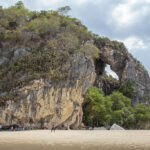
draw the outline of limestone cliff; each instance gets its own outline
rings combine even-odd
[[[64,81],[57,82],[57,83],[50,80],[42,79],[32,81],[27,85],[21,88],[16,89],[19,99],[16,101],[8,100],[4,106],[0,108],[0,123],[4,125],[9,125],[14,124],[21,125],[32,124],[32,126],[45,127],[50,128],[53,124],[58,127],[65,126],[68,124],[73,128],[77,128],[81,125],[82,119],[82,108],[83,96],[87,89],[92,86],[95,80],[95,69],[93,64],[91,60],[82,54],[80,53],[71,55],[69,59],[65,66],[69,74],[68,78]]]
[[[109,41],[107,38],[107,41],[103,42],[100,41],[103,39],[99,39],[95,40],[95,43],[100,50],[100,57],[97,61],[96,59],[96,65],[97,74],[96,85],[98,85],[102,81],[101,79],[104,75],[104,69],[106,64],[109,64],[111,68],[118,76],[120,83],[120,85],[125,83],[126,81],[130,81],[134,83],[135,88],[137,95],[137,96],[133,101],[133,103],[139,103],[143,102],[146,103],[150,103],[150,79],[147,70],[142,66],[140,62],[135,59],[127,50],[124,46],[123,43],[119,43],[115,41]],[[98,86],[101,87],[103,86]]]

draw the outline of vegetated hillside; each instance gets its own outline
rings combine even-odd
[[[74,18],[70,18],[69,16],[63,16],[68,7],[60,9],[59,11],[50,11],[32,12],[25,9],[22,3],[18,2],[16,5],[11,7],[7,9],[0,9],[0,45],[1,65],[0,79],[0,90],[5,92],[5,90],[9,91],[13,88],[24,85],[26,83],[30,80],[37,79],[42,77],[46,78],[47,77],[51,78],[54,80],[59,80],[64,78],[67,76],[66,72],[61,74],[63,67],[61,67],[65,64],[70,54],[73,54],[78,52],[87,50],[87,53],[91,51],[91,54],[98,56],[99,51],[92,43],[86,44],[86,40],[87,41],[92,39],[92,34],[88,31],[86,27],[81,24],[78,20]]]
[[[0,114],[1,118],[0,123],[5,125],[29,123],[42,127],[50,127],[54,124],[59,127],[69,124],[74,128],[78,128],[82,122],[82,103],[84,104],[84,124],[97,126],[104,125],[110,125],[115,122],[127,128],[148,128],[148,124],[150,119],[150,109],[143,104],[137,105],[135,109],[131,107],[131,104],[144,102],[145,104],[149,104],[150,92],[150,80],[147,72],[141,64],[129,54],[123,43],[115,41],[111,41],[107,38],[103,38],[96,35],[89,31],[78,19],[67,16],[67,12],[71,9],[68,5],[55,11],[43,11],[39,12],[27,10],[20,0],[14,6],[4,9],[0,6],[0,107]],[[106,64],[110,64],[111,68],[118,74],[119,81],[107,76],[105,72],[105,68]],[[98,88],[92,88],[87,91],[87,89],[94,85]],[[85,94],[85,99],[83,103],[83,97]],[[104,92],[99,91],[101,88]]]

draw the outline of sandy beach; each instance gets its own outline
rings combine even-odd
[[[38,130],[34,131],[29,131],[7,132],[0,132],[0,150],[71,150],[104,150],[150,150],[150,131],[142,131],[144,130],[136,131],[137,130],[129,131],[128,130],[122,131],[101,131],[91,130],[87,131],[83,130],[56,130],[55,133],[50,131],[51,130]]]

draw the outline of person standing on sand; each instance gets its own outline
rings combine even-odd
[[[67,126],[67,130],[70,130],[70,127],[68,123]]]
[[[11,128],[11,131],[14,131],[13,125]]]
[[[2,131],[2,125],[0,123],[0,131]]]
[[[55,127],[56,126],[52,125],[51,132],[54,131],[55,133]]]

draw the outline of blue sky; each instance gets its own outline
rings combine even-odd
[[[31,10],[51,10],[51,9],[55,10],[63,6],[69,5],[72,9],[70,13],[71,16],[79,18],[83,24],[85,24],[88,28],[88,29],[97,34],[108,37],[112,40],[118,40],[124,42],[130,53],[132,53],[134,57],[141,61],[150,74],[150,67],[149,63],[150,57],[150,6],[150,0],[93,0],[22,0],[27,8]],[[15,4],[19,0],[0,0],[0,5],[4,7],[8,7]]]

